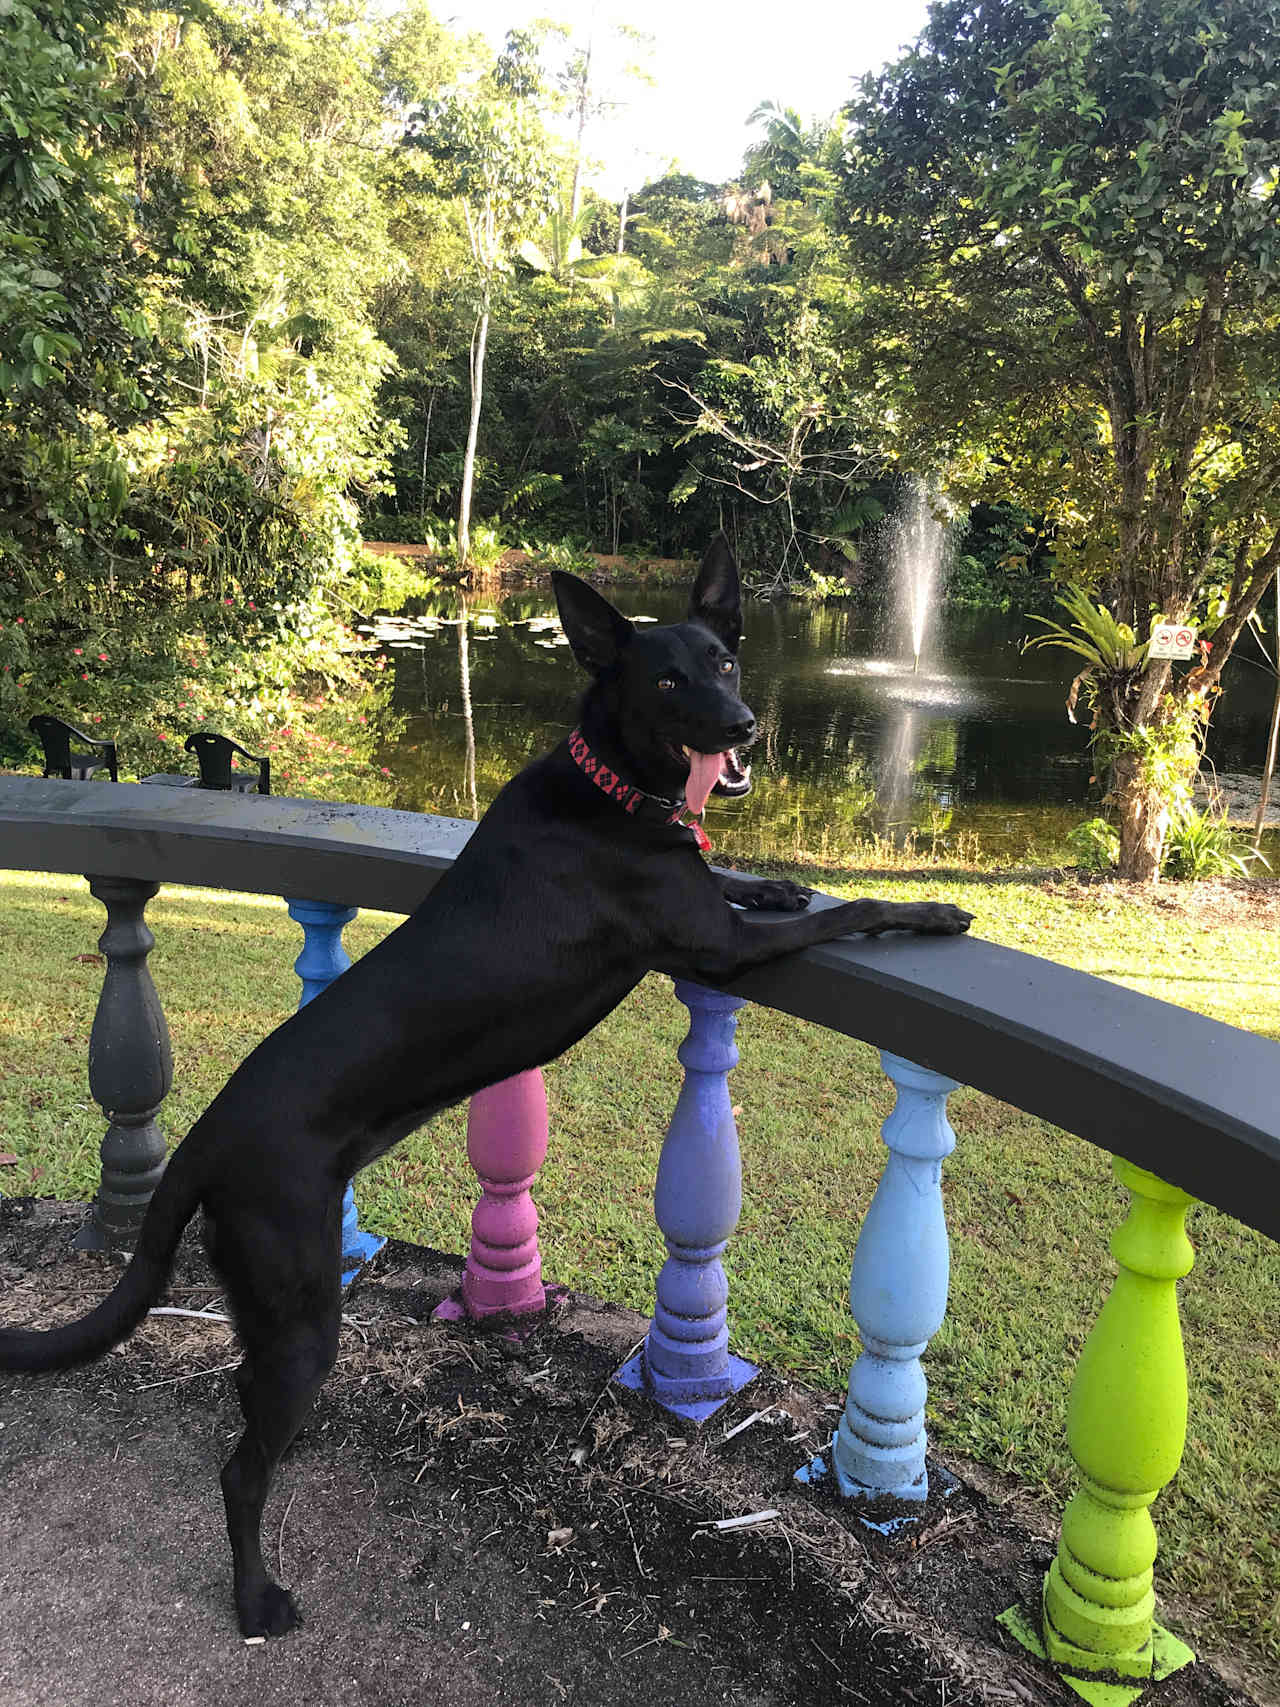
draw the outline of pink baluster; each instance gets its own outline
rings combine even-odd
[[[547,1289],[543,1282],[537,1237],[538,1217],[530,1191],[548,1148],[548,1123],[545,1086],[541,1072],[534,1068],[474,1094],[468,1113],[468,1156],[480,1179],[482,1195],[472,1215],[472,1238],[460,1292],[441,1303],[433,1313],[437,1321],[525,1315],[546,1310]]]

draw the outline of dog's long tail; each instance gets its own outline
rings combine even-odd
[[[139,1232],[133,1256],[113,1291],[83,1319],[48,1330],[0,1329],[0,1370],[34,1372],[65,1368],[93,1360],[124,1339],[135,1328],[163,1290],[181,1234],[199,1204],[201,1191],[186,1143],[175,1153],[155,1190]]]

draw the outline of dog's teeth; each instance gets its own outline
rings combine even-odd
[[[692,758],[691,748],[687,745],[682,745],[682,752],[686,758]]]

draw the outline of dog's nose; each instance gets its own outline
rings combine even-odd
[[[754,735],[756,727],[756,721],[753,715],[749,715],[735,724],[725,726],[724,732],[726,746],[738,746],[751,740]]]

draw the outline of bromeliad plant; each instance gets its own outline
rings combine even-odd
[[[1024,651],[1048,647],[1063,649],[1085,660],[1085,666],[1072,680],[1067,701],[1067,714],[1073,722],[1081,688],[1093,710],[1092,728],[1097,732],[1102,714],[1109,726],[1124,727],[1131,688],[1146,665],[1149,643],[1139,641],[1133,628],[1117,620],[1104,604],[1096,603],[1080,587],[1070,587],[1056,600],[1073,619],[1070,627],[1045,616],[1033,615],[1028,619],[1041,625],[1046,632],[1029,637],[1024,643]]]

